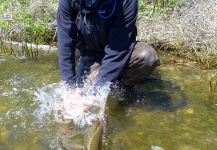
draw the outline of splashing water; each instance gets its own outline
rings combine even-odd
[[[53,122],[54,121],[61,123],[66,123],[71,121],[72,119],[74,124],[80,127],[84,127],[84,126],[92,124],[93,121],[97,118],[103,117],[106,103],[106,99],[108,94],[110,90],[109,85],[110,87],[110,83],[105,84],[104,86],[97,89],[97,93],[95,97],[91,93],[92,86],[85,86],[84,88],[68,89],[67,87],[60,83],[52,83],[54,84],[47,85],[37,91],[35,94],[37,97],[37,99],[40,103],[40,108],[34,112],[37,117],[39,122],[43,122],[47,116],[51,116],[51,114],[54,118]],[[88,106],[92,107],[88,110],[88,111],[84,109]],[[84,97],[83,95],[82,97],[81,93],[85,93]]]

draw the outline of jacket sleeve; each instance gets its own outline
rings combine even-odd
[[[116,16],[115,18],[114,25],[109,28],[109,43],[105,48],[105,57],[104,57],[97,77],[96,84],[102,84],[106,82],[111,82],[115,80],[119,75],[122,70],[129,59],[131,55],[133,49],[135,45],[136,39],[136,21],[138,8],[137,7],[137,0],[125,0],[123,1],[117,2],[116,12],[115,11]]]
[[[72,82],[75,75],[75,46],[77,42],[77,29],[75,21],[77,14],[71,7],[70,1],[68,0],[60,0],[57,12],[57,25],[58,37],[57,35],[58,41],[58,58],[60,70],[61,79],[68,82]]]

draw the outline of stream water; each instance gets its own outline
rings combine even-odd
[[[132,100],[120,100],[118,96],[114,94],[109,95],[107,106],[106,129],[101,149],[108,150],[155,150],[159,149],[172,150],[215,150],[217,146],[217,90],[212,89],[212,93],[209,92],[210,85],[209,80],[217,70],[202,70],[197,67],[195,63],[181,60],[164,53],[159,54],[164,63],[159,67],[155,71],[149,78],[135,87],[136,90]],[[57,52],[53,51],[46,55],[37,57],[37,59],[13,58],[4,59],[0,60],[0,150],[35,150],[64,149],[64,144],[72,145],[82,143],[83,135],[78,132],[76,136],[72,139],[66,134],[70,134],[71,127],[66,121],[56,114],[61,114],[59,107],[60,101],[55,95],[60,88],[59,81],[59,70],[57,62]],[[213,78],[212,83],[214,88],[217,79]],[[64,131],[65,142],[61,141],[62,136]]]

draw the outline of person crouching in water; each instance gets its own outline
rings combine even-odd
[[[150,45],[136,40],[137,31],[136,24],[138,8],[137,4],[138,0],[60,0],[57,13],[58,48],[58,55],[61,78],[66,84],[73,88],[84,86],[85,80],[89,78],[92,82],[94,87],[101,86],[107,82],[113,83],[118,81],[118,84],[123,88],[129,89],[141,81],[152,73],[156,67],[160,65],[160,61],[155,50]],[[78,49],[80,53],[79,66],[76,72],[75,50]]]

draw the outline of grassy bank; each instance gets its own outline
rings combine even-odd
[[[166,51],[174,54],[182,58],[199,62],[203,68],[217,68],[217,18],[215,14],[217,13],[217,5],[215,1],[211,0],[206,1],[200,0],[195,1],[191,0],[139,0],[138,3],[139,7],[138,26],[138,39],[147,42],[159,51]],[[2,57],[6,54],[10,55],[12,50],[7,48],[1,40],[9,40],[27,43],[27,42],[37,44],[49,44],[56,45],[56,36],[55,19],[58,2],[57,0],[39,0],[35,1],[31,0],[0,0],[0,28],[1,46],[0,53]]]
[[[140,11],[140,17],[138,23],[138,30],[139,28],[138,37],[139,39],[147,42],[153,46],[158,50],[167,51],[176,55],[184,59],[195,61],[201,64],[201,67],[206,69],[217,68],[217,15],[216,17],[217,9],[217,5],[216,1],[210,0],[205,1],[203,0],[199,0],[195,1],[191,0],[181,0],[177,2],[171,1],[170,2],[171,5],[162,5],[165,7],[158,7],[151,11],[144,9],[144,11]]]
[[[29,58],[36,58],[38,54],[38,50],[37,47],[27,47],[28,43],[32,43],[37,45],[40,44],[46,44],[55,45],[55,41],[54,37],[56,30],[53,25],[55,21],[56,15],[56,10],[58,1],[46,0],[36,0],[38,1],[30,0],[0,0],[0,39],[1,37],[0,46],[0,57],[7,57],[11,56],[24,55]],[[7,44],[2,41],[14,41],[23,43],[21,52],[13,48],[11,44]]]

